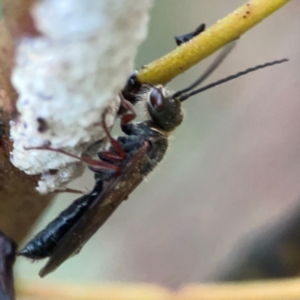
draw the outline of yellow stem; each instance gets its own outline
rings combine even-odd
[[[173,293],[166,288],[151,284],[122,284],[94,285],[70,284],[64,283],[48,284],[40,280],[39,282],[29,282],[27,281],[17,282],[16,294],[18,300],[94,300],[170,300],[174,300],[170,297]]]
[[[188,285],[176,292],[161,286],[150,284],[125,284],[99,285],[63,284],[50,284],[46,282],[29,282],[27,281],[17,282],[17,295],[19,300],[75,300],[171,300],[264,300],[293,300],[300,299],[300,279],[283,279],[279,280],[272,280],[232,283],[208,284]]]
[[[299,279],[281,279],[277,280],[266,280],[249,282],[227,283],[187,286],[182,289],[179,294],[178,300],[230,300],[283,300],[293,300],[300,299],[300,283]]]
[[[145,66],[138,72],[137,77],[138,81],[154,84],[164,84],[188,69],[230,42],[238,38],[248,30],[260,22],[265,18],[278,9],[289,2],[289,0],[251,0],[246,3],[224,18],[188,42],[178,47],[171,52],[157,60]]]

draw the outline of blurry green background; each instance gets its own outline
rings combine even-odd
[[[299,50],[300,42],[300,5],[298,1],[293,1],[243,36],[232,53],[207,82],[212,81],[265,62],[288,57],[290,62],[253,73],[203,93],[184,103],[185,119],[171,139],[170,149],[163,163],[130,196],[76,257],[72,258],[56,271],[42,281],[119,282],[152,282],[175,286],[185,283],[212,280],[228,265],[232,265],[242,244],[263,230],[271,222],[275,222],[300,206],[300,116],[300,86],[298,76],[300,68]],[[173,36],[190,32],[204,21],[209,26],[245,2],[241,0],[222,1],[218,0],[196,1],[165,0],[156,2],[151,14],[148,37],[140,48],[136,61],[136,67],[146,64],[175,48]],[[40,230],[77,196],[70,194],[60,194],[29,236]],[[175,90],[185,87],[197,78],[214,58],[209,58],[170,83],[169,87]],[[22,278],[40,280],[37,274],[45,262],[33,263],[24,259],[17,259],[17,275]],[[92,186],[94,180],[90,171],[85,176],[69,186],[84,190]]]

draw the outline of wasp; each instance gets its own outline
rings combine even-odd
[[[203,87],[196,89],[221,63],[233,48],[233,43],[223,50],[212,65],[208,68],[200,78],[187,88],[173,93],[165,87],[160,85],[155,86],[148,84],[139,83],[134,74],[129,79],[124,89],[120,95],[121,99],[121,105],[119,113],[121,121],[121,129],[126,135],[116,139],[111,136],[105,122],[105,112],[102,116],[102,124],[111,145],[108,151],[101,151],[98,155],[99,161],[84,157],[80,158],[59,149],[52,149],[48,147],[41,147],[27,148],[55,151],[75,157],[88,164],[95,175],[95,186],[92,192],[77,199],[43,230],[34,237],[18,254],[36,260],[49,257],[48,261],[38,274],[42,277],[53,271],[69,258],[80,251],[83,246],[104,223],[122,202],[128,198],[130,194],[143,180],[163,159],[168,148],[170,134],[183,122],[182,102],[203,91],[256,70],[287,61],[287,59],[278,60],[251,68]],[[136,115],[134,108],[135,102],[143,102],[148,112],[148,119],[139,123],[132,122]],[[180,40],[184,42],[203,31],[202,27],[185,36],[181,36]]]

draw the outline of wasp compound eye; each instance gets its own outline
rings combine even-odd
[[[161,112],[165,110],[165,105],[164,96],[161,91],[161,90],[157,88],[153,88],[149,96],[149,100],[153,109],[157,112]]]

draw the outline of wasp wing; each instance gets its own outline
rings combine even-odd
[[[143,176],[140,171],[148,162],[147,154],[150,148],[149,142],[145,142],[130,158],[121,170],[120,174],[112,178],[102,192],[86,212],[59,242],[45,266],[40,272],[39,275],[43,277],[52,272],[66,260],[75,254],[77,254],[84,245],[106,221],[120,204],[122,201],[127,199],[129,194],[138,186],[143,179]]]

